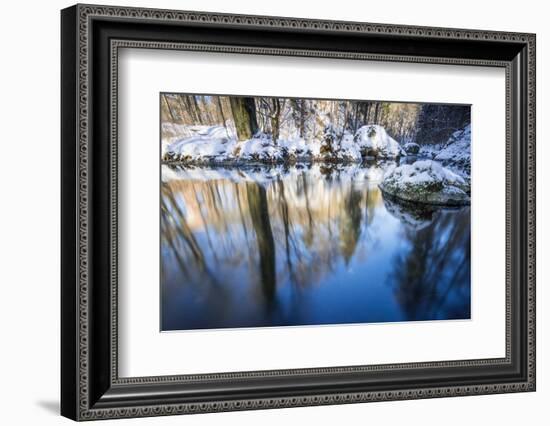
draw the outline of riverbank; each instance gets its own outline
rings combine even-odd
[[[322,137],[307,140],[299,135],[287,138],[280,138],[274,139],[271,135],[263,133],[256,134],[253,138],[245,140],[238,140],[233,132],[221,126],[207,126],[195,127],[193,135],[173,141],[165,145],[162,159],[166,162],[179,162],[183,164],[223,164],[234,163],[239,164],[244,161],[252,161],[267,164],[272,164],[290,162],[362,162],[368,158],[387,159],[396,159],[408,155],[398,142],[389,136],[383,127],[376,125],[364,125],[354,133],[347,131],[340,133],[330,126],[326,127]]]

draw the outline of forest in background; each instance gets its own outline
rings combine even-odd
[[[259,134],[269,135],[275,143],[280,138],[300,137],[307,141],[322,138],[329,126],[333,129],[336,137],[341,137],[347,132],[353,134],[364,125],[379,125],[385,128],[387,134],[402,144],[413,142],[424,145],[442,144],[456,131],[462,128],[470,122],[470,107],[465,105],[430,104],[369,101],[305,99],[301,98],[214,96],[202,95],[170,94],[161,94],[161,123],[172,123],[178,125],[224,126],[240,140],[247,140]],[[163,133],[170,130],[162,127],[163,137],[171,135]]]

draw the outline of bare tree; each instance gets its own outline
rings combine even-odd
[[[172,123],[176,123],[179,121],[174,113],[173,109],[171,107],[166,95],[162,93],[161,98],[163,101],[163,105],[161,105],[161,111],[165,113],[168,117]]]
[[[257,133],[258,129],[256,114],[256,110],[254,98],[250,97],[230,97],[230,103],[238,139],[242,141],[249,139]]]

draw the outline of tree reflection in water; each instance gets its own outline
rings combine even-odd
[[[403,230],[403,238],[408,247],[394,256],[393,263],[393,273],[387,278],[394,288],[395,296],[403,310],[406,320],[441,319],[458,319],[470,316],[470,245],[471,241],[470,226],[470,208],[466,207],[459,210],[440,210],[430,209],[409,213],[408,224]],[[393,205],[394,211],[400,207]],[[406,218],[402,211],[400,217]]]
[[[372,177],[380,176],[384,165],[323,165],[263,166],[240,168],[171,168],[163,165],[163,182],[161,186],[161,256],[162,330],[374,322],[466,318],[470,317],[470,209],[452,210],[416,211],[384,199]]]

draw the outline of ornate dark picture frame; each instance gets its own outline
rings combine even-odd
[[[75,420],[85,420],[253,409],[527,391],[535,391],[535,35],[530,34],[299,19],[81,5],[64,9],[61,14],[62,85],[61,154],[62,226],[61,341],[61,414]],[[123,47],[307,56],[356,60],[373,60],[500,67],[506,71],[506,204],[506,354],[505,358],[421,363],[330,367],[323,368],[173,376],[122,378],[118,377],[117,276],[117,51]]]

